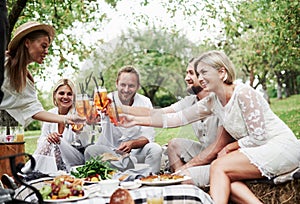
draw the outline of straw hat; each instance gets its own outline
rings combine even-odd
[[[16,29],[14,37],[13,37],[8,46],[8,50],[10,51],[16,49],[17,46],[24,36],[34,31],[40,30],[44,30],[45,31],[49,34],[50,38],[50,43],[51,43],[54,37],[55,33],[55,31],[53,27],[49,25],[43,24],[36,22],[28,22],[23,24]]]

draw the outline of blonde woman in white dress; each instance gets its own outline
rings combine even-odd
[[[35,169],[44,173],[53,173],[58,170],[62,170],[69,171],[72,166],[84,164],[85,160],[84,159],[83,152],[81,152],[76,148],[72,146],[72,142],[78,139],[83,147],[88,146],[89,138],[89,133],[88,126],[84,126],[80,131],[74,131],[71,125],[66,125],[63,123],[56,123],[44,122],[42,127],[41,134],[38,140],[38,146],[36,150],[33,155],[36,160],[36,165]],[[74,83],[68,79],[61,79],[54,85],[53,92],[53,104],[56,106],[48,111],[51,113],[66,116],[71,114],[75,111],[73,106],[76,92]]]
[[[217,116],[221,121],[226,131],[237,141],[226,145],[219,153],[217,159],[211,164],[210,173],[210,193],[212,198],[216,204],[228,203],[229,197],[234,201],[238,203],[262,203],[249,189],[242,181],[248,179],[256,179],[266,177],[270,179],[274,177],[294,170],[299,166],[300,158],[300,143],[287,125],[275,115],[264,98],[250,86],[243,84],[234,84],[235,76],[235,70],[234,66],[227,56],[223,52],[217,51],[211,51],[202,54],[197,60],[195,66],[199,74],[199,80],[203,88],[211,93],[210,95],[196,104],[180,112],[172,114],[162,114],[153,110],[137,109],[128,111],[135,115],[122,115],[122,126],[142,125],[165,128],[182,126],[201,119],[213,114]]]

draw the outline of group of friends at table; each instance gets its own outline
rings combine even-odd
[[[300,161],[300,143],[287,125],[273,113],[265,99],[251,87],[242,83],[235,83],[236,75],[234,65],[224,52],[215,50],[205,52],[189,61],[187,66],[185,79],[189,95],[171,106],[159,109],[152,108],[150,99],[136,92],[140,87],[140,78],[138,70],[130,65],[121,67],[116,77],[116,90],[108,95],[114,95],[115,103],[121,108],[120,119],[117,125],[111,123],[107,116],[101,119],[106,121],[102,126],[102,132],[95,144],[88,145],[88,124],[81,130],[72,130],[72,125],[85,122],[83,118],[75,114],[73,105],[77,93],[73,82],[69,79],[61,79],[54,85],[52,101],[56,107],[46,112],[37,98],[33,76],[27,66],[34,62],[42,65],[55,34],[53,26],[28,21],[17,28],[5,54],[4,79],[1,90],[4,94],[0,106],[0,110],[5,110],[21,124],[26,126],[34,119],[44,121],[36,152],[45,151],[53,151],[55,156],[55,165],[57,169],[68,170],[73,166],[82,164],[87,160],[107,152],[118,156],[118,152],[128,153],[135,158],[137,163],[145,163],[149,165],[153,173],[159,172],[161,167],[162,147],[155,142],[155,133],[154,128],[172,128],[191,124],[199,141],[182,138],[174,138],[168,142],[168,156],[170,167],[170,171],[188,175],[192,178],[189,182],[198,186],[210,185],[209,193],[214,203],[226,203],[231,200],[237,203],[262,203],[251,191],[242,180],[266,178],[270,179],[298,168]],[[76,136],[85,148],[84,152],[80,151],[70,144]]]

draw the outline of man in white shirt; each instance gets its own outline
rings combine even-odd
[[[136,158],[138,163],[145,163],[149,165],[153,173],[159,172],[161,163],[162,149],[158,144],[154,142],[155,133],[154,128],[150,127],[137,126],[129,128],[117,127],[112,124],[106,115],[104,124],[103,122],[102,134],[99,138],[97,144],[87,147],[85,151],[85,158],[86,160],[104,153],[111,153],[116,155],[119,153],[128,153]],[[121,104],[129,106],[140,106],[150,108],[152,108],[152,104],[149,98],[137,93],[137,91],[140,87],[140,79],[138,71],[133,66],[125,66],[119,70],[117,77],[116,84],[117,91],[108,94],[108,97],[114,98],[116,105]]]

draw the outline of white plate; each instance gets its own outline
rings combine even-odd
[[[92,184],[92,185],[84,187],[85,191],[83,192],[87,192],[86,191],[90,194],[89,195],[93,196],[106,197],[110,197],[113,193],[115,190],[113,192],[109,193],[105,191],[103,191],[101,190],[101,186],[98,184]]]
[[[51,200],[53,199],[45,199],[44,202],[47,203],[52,203],[65,202],[76,201],[84,199],[88,197],[89,195],[85,190],[84,193],[85,195],[82,197],[67,198],[65,199],[57,199]]]
[[[69,174],[65,171],[59,170],[56,172],[54,172],[47,174],[51,177],[55,177],[64,175],[68,175]]]
[[[142,184],[146,185],[157,186],[168,185],[177,184],[184,181],[189,180],[192,178],[188,176],[184,176],[184,178],[176,179],[172,180],[174,179],[159,181],[141,181]]]
[[[73,171],[73,172],[77,172],[77,168],[80,167],[85,166],[83,165],[76,165],[78,166],[73,166],[70,168],[70,172]]]
[[[122,185],[120,186],[126,189],[131,190],[139,188],[142,184],[140,180],[136,180],[134,181],[123,182],[119,185]]]

